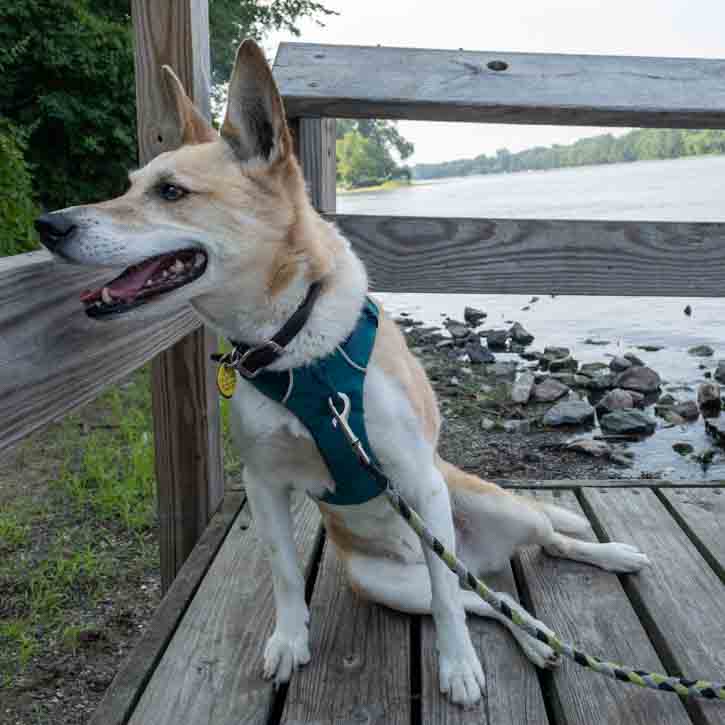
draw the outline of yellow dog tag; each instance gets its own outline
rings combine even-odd
[[[216,378],[218,390],[223,397],[228,399],[232,397],[235,389],[237,380],[236,373],[234,369],[224,364],[221,364],[218,369]]]

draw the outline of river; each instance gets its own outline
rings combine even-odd
[[[696,221],[725,221],[725,155],[536,172],[436,180],[388,191],[339,195],[338,212],[343,213],[425,216]],[[464,306],[469,305],[488,311],[487,327],[506,327],[506,321],[519,320],[536,338],[532,348],[541,349],[547,345],[566,345],[580,362],[608,361],[610,355],[633,351],[662,376],[665,390],[673,389],[678,400],[695,399],[697,385],[704,380],[705,369],[712,371],[720,358],[725,359],[725,306],[720,300],[692,298],[543,297],[529,306],[529,296],[495,295],[382,294],[383,301],[392,313],[407,311],[431,324],[440,324],[443,313],[461,320]],[[673,428],[660,427],[655,435],[629,446],[636,456],[631,471],[620,475],[661,474],[670,479],[702,479],[725,478],[725,456],[719,455],[706,472],[693,457],[681,457],[672,450],[672,442],[689,441],[698,453],[712,446],[701,419],[695,423]],[[694,358],[686,350],[704,342],[716,350],[713,358]],[[643,352],[636,347],[646,345],[663,346],[659,352]],[[610,341],[606,346],[585,345],[586,338]],[[692,316],[683,314],[686,304],[692,307]]]

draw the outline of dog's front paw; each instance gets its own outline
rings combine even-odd
[[[306,627],[303,632],[293,635],[283,633],[276,630],[268,640],[265,648],[263,674],[266,680],[274,677],[275,686],[288,682],[293,671],[303,665],[307,664],[311,658],[309,647],[309,637]]]
[[[468,647],[469,651],[464,656],[452,657],[441,655],[439,659],[439,666],[440,686],[441,692],[448,694],[452,703],[467,707],[471,707],[480,701],[485,687],[485,677],[479,660],[472,647]]]

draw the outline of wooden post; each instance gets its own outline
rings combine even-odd
[[[312,201],[317,210],[323,213],[334,213],[336,209],[336,124],[335,118],[302,118],[290,120],[290,125],[295,138],[296,151],[302,167]]]
[[[165,592],[196,543],[225,494],[221,454],[219,406],[209,362],[210,351],[216,347],[214,337],[202,327],[155,358],[152,365],[152,395],[156,450],[156,468],[160,530],[162,588]],[[162,81],[161,66],[168,63],[175,70],[193,100],[206,115],[210,116],[209,95],[210,70],[208,16],[208,0],[133,0],[132,7],[135,42],[138,133],[140,163],[146,163],[160,152],[178,147],[180,138]]]

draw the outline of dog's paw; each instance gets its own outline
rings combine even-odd
[[[480,701],[485,687],[485,677],[479,660],[472,647],[465,656],[453,657],[439,656],[439,675],[441,692],[448,695],[452,703],[467,707],[472,707]]]
[[[309,638],[307,628],[304,632],[295,636],[291,636],[277,631],[269,638],[265,647],[263,673],[265,679],[274,679],[276,686],[288,682],[294,670],[308,663],[311,658],[309,647]]]
[[[602,567],[609,571],[621,573],[633,573],[651,565],[649,558],[635,547],[628,544],[612,542],[602,544]]]

